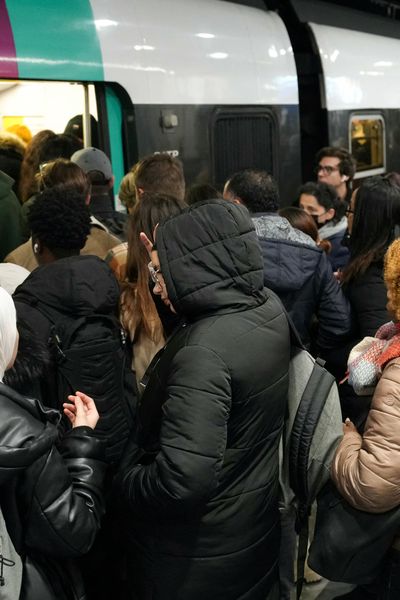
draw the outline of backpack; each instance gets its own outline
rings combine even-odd
[[[20,557],[16,551],[9,535],[2,512],[0,507],[0,598],[3,600],[18,600],[20,595],[22,576],[22,562]]]
[[[73,394],[78,390],[92,397],[95,401],[100,417],[94,432],[97,437],[106,441],[106,457],[108,462],[115,465],[119,462],[129,435],[133,428],[137,394],[135,373],[131,370],[131,356],[128,350],[127,337],[117,317],[112,314],[93,313],[75,318],[70,315],[61,315],[54,309],[36,302],[34,306],[48,322],[48,343],[55,371],[56,397],[50,400],[60,411],[68,395]],[[69,428],[69,422],[64,418],[64,424]]]
[[[330,467],[337,447],[343,435],[342,417],[338,391],[335,379],[323,366],[323,361],[313,358],[305,349],[294,326],[288,316],[291,338],[291,355],[289,367],[288,407],[280,447],[280,479],[282,511],[289,511],[294,508],[296,518],[295,527],[300,536],[299,541],[297,580],[297,597],[300,597],[304,574],[304,565],[306,558],[308,542],[308,516],[311,505],[330,477]]]

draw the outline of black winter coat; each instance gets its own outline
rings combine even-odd
[[[65,258],[35,269],[16,290],[13,296],[17,312],[17,317],[30,327],[42,345],[48,345],[52,323],[45,315],[50,314],[55,322],[66,317],[72,324],[81,317],[88,317],[98,319],[103,315],[114,317],[112,323],[118,347],[118,352],[106,354],[103,350],[104,362],[104,370],[97,380],[93,380],[88,372],[89,367],[82,361],[82,377],[86,377],[86,388],[80,390],[94,396],[100,415],[100,419],[96,431],[98,435],[110,435],[110,454],[116,461],[121,452],[134,418],[133,412],[136,398],[136,383],[134,375],[130,368],[131,359],[124,344],[119,345],[121,333],[117,317],[119,305],[119,285],[113,273],[104,261],[95,256],[88,255]],[[41,398],[44,405],[61,410],[64,398],[60,399],[57,382],[57,352],[53,347],[50,356],[50,366],[44,376],[39,378]],[[78,382],[79,388],[85,387],[85,383]],[[103,329],[100,332],[100,343]]]
[[[161,225],[157,232],[157,246],[161,268],[173,306],[187,320],[169,340],[150,376],[141,404],[141,448],[136,448],[136,466],[132,455],[122,481],[123,492],[131,508],[132,545],[137,563],[136,582],[139,599],[166,600],[265,600],[276,581],[280,534],[278,506],[278,446],[286,408],[290,346],[287,322],[278,298],[263,288],[262,259],[254,230],[245,208],[223,201],[211,201],[197,204]]]
[[[24,568],[20,600],[60,600],[78,597],[69,595],[74,590],[78,594],[79,581],[62,574],[67,567],[67,559],[79,556],[88,551],[100,526],[100,519],[103,512],[102,486],[105,469],[103,444],[93,437],[91,428],[81,427],[73,429],[55,446],[58,435],[57,426],[60,416],[56,411],[43,408],[40,402],[23,397],[4,384],[0,383],[0,503],[9,534],[18,553],[22,556]]]
[[[308,345],[311,340],[311,327],[314,314],[318,320],[318,329],[315,343],[317,351],[323,354],[340,344],[349,336],[351,328],[350,306],[333,274],[331,266],[325,253],[319,249],[311,239],[301,232],[293,229],[286,220],[276,215],[256,215],[252,216],[255,222],[264,261],[264,285],[274,291],[279,297],[292,319],[304,344]]]

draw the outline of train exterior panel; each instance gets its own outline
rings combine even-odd
[[[361,177],[397,168],[397,151],[399,138],[400,84],[396,74],[400,45],[398,31],[382,19],[378,25],[371,15],[336,7],[328,1],[294,0],[253,0],[250,7],[239,0],[226,1],[218,0],[112,0],[70,0],[65,3],[37,0],[33,11],[31,0],[0,0],[0,79],[9,81],[78,82],[94,86],[101,134],[99,146],[110,154],[117,179],[141,157],[152,152],[168,152],[182,159],[188,181],[210,181],[221,187],[229,174],[246,167],[264,168],[272,172],[279,181],[283,204],[291,203],[301,181],[313,177],[313,156],[321,145],[343,145],[356,154]]]

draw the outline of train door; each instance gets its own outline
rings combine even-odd
[[[94,146],[103,150],[111,158],[115,180],[115,196],[119,187],[119,183],[127,169],[134,163],[136,158],[132,140],[135,140],[135,135],[132,131],[132,124],[127,128],[131,114],[131,103],[124,99],[123,90],[116,90],[114,86],[101,83],[45,81],[13,80],[0,80],[0,131],[19,133],[25,132],[25,141],[40,131],[46,129],[59,133],[68,133],[79,138],[84,146]],[[125,143],[129,148],[129,153],[125,158],[123,138],[130,141]]]

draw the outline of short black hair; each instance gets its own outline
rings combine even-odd
[[[38,239],[42,244],[56,254],[58,250],[67,251],[78,251],[83,248],[90,230],[90,217],[89,210],[85,202],[85,195],[74,190],[54,187],[46,189],[37,195],[28,212],[28,222],[34,239]]]
[[[335,209],[335,217],[331,220],[335,223],[339,222],[345,214],[347,205],[340,200],[335,188],[333,186],[323,182],[315,182],[311,181],[302,185],[297,192],[297,199],[294,206],[299,206],[300,198],[303,193],[315,197],[316,201],[327,211],[330,209]]]
[[[250,213],[265,212],[276,212],[279,208],[279,195],[277,183],[272,176],[265,171],[252,169],[246,169],[234,174],[227,182],[226,191],[232,194],[242,202],[246,206]]]

